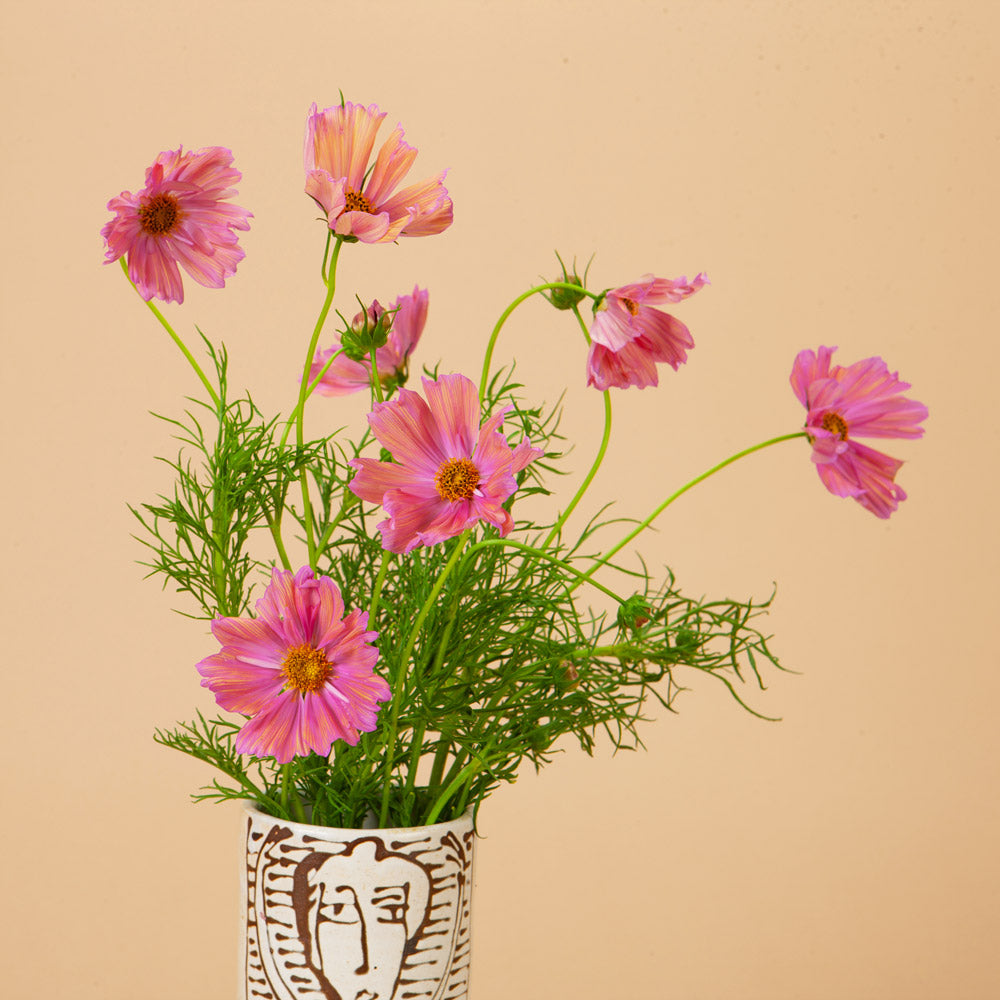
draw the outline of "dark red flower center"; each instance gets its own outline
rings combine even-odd
[[[466,500],[471,499],[480,481],[480,472],[469,459],[453,459],[448,460],[441,465],[435,477],[435,486],[440,496],[444,499],[449,501]]]
[[[370,214],[375,214],[374,207],[368,199],[360,192],[349,189],[345,190],[345,198],[346,204],[345,211],[358,211]]]
[[[289,647],[281,666],[281,672],[286,682],[286,689],[294,689],[303,694],[316,692],[321,689],[331,674],[333,669],[323,652],[307,644]]]
[[[843,440],[847,440],[848,436],[848,426],[845,420],[838,414],[834,412],[828,412],[823,417],[821,421],[821,425],[823,429],[836,434]]]
[[[632,316],[636,316],[639,310],[639,306],[631,299],[627,297],[621,297],[620,301],[630,314]]]
[[[168,194],[162,193],[156,195],[147,202],[139,207],[138,214],[142,230],[148,234],[156,236],[166,235],[174,229],[180,218],[179,204],[176,198]]]

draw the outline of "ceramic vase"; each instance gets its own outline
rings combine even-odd
[[[456,820],[424,827],[383,829],[336,829],[281,820],[249,807],[245,814],[242,963],[240,1000],[457,1000],[468,997],[472,871],[474,836],[471,812]]]

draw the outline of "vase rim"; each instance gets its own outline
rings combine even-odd
[[[346,828],[327,826],[282,819],[264,811],[253,802],[244,800],[243,807],[245,813],[286,825],[297,830],[320,831],[329,831],[333,833],[347,833],[351,834],[368,833],[381,835],[404,834],[416,831],[431,831],[456,825],[469,826],[474,828],[474,806],[469,806],[464,813],[453,819],[429,825],[422,825],[407,827],[358,827]]]

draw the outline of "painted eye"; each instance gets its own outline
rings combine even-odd
[[[378,922],[386,924],[391,923],[403,923],[405,906],[401,903],[386,903],[379,906]]]
[[[336,902],[323,905],[320,909],[318,918],[320,922],[327,922],[343,924],[359,923],[360,917],[356,905],[352,902]]]

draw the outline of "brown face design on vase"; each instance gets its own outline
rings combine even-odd
[[[345,854],[312,853],[301,861],[294,875],[293,901],[298,932],[308,963],[329,1000],[392,1000],[405,956],[411,951],[429,910],[430,880],[423,866],[405,856],[387,852],[380,842],[370,839],[358,841]]]

